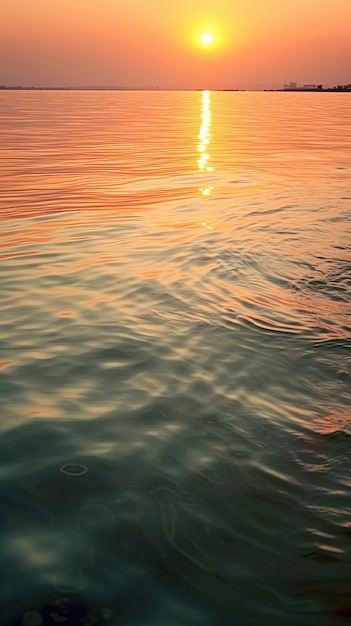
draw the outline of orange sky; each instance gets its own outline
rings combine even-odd
[[[0,84],[12,85],[63,86],[105,85],[130,87],[191,88],[210,88],[280,86],[285,79],[300,83],[321,83],[326,86],[351,83],[351,0],[177,0],[173,2],[161,0],[2,0],[0,29]],[[206,48],[197,42],[202,29],[214,32],[219,45]]]

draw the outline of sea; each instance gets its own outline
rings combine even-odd
[[[351,101],[348,93],[177,91],[84,91],[3,90],[0,95],[0,456],[1,539],[0,626],[335,626],[351,622]]]

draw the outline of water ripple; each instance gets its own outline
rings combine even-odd
[[[1,440],[0,489],[4,515],[1,522],[4,565],[0,602],[4,626],[99,624],[232,625],[234,617],[243,626],[255,623],[332,626],[349,614],[350,517],[349,492],[351,281],[349,186],[350,152],[346,137],[351,122],[345,94],[296,94],[281,107],[280,94],[150,92],[92,93],[6,93],[0,104],[2,183],[0,249],[1,276],[0,341]],[[199,143],[204,107],[212,107],[211,122],[203,168],[199,168]]]

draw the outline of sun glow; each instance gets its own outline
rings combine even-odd
[[[217,48],[222,45],[223,41],[221,30],[212,22],[207,23],[203,22],[196,27],[193,32],[193,42],[196,46],[209,51]]]
[[[208,32],[206,32],[201,35],[201,40],[202,44],[207,45],[205,46],[210,45],[213,43],[214,39],[212,33]]]

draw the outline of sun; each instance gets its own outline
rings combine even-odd
[[[214,43],[214,37],[212,33],[208,32],[203,32],[205,33],[202,33],[200,38],[203,45],[208,46]]]
[[[209,53],[213,53],[219,48],[221,48],[224,42],[222,28],[213,21],[209,20],[207,21],[203,21],[194,26],[193,28],[191,37],[192,43],[197,49],[203,53],[205,50]]]

